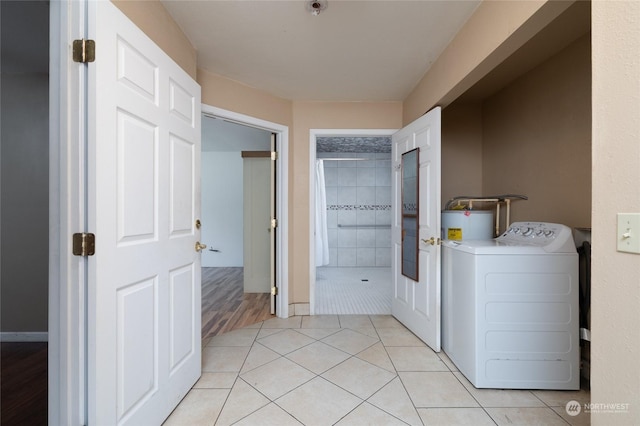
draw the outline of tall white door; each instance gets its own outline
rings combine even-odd
[[[271,293],[271,236],[272,232],[270,211],[271,207],[271,187],[270,183],[271,171],[271,157],[248,157],[243,159],[243,188],[244,232],[243,239],[244,289],[244,293]]]
[[[441,107],[436,107],[392,136],[393,181],[392,194],[392,241],[393,251],[392,264],[393,286],[392,314],[401,322],[435,351],[440,351],[441,337],[440,247],[438,243],[440,234],[441,160]],[[418,260],[418,282],[402,275],[402,214],[401,203],[402,153],[419,148],[419,169]]]
[[[276,310],[276,301],[278,292],[277,288],[278,284],[276,278],[276,255],[277,251],[276,242],[277,222],[276,199],[277,192],[276,191],[277,186],[276,183],[278,159],[277,158],[277,144],[276,133],[271,133],[271,152],[276,153],[275,158],[272,154],[270,172],[270,206],[271,230],[269,235],[270,257],[270,289],[271,293],[270,304],[270,312],[272,315],[277,313]],[[274,224],[273,219],[276,219]]]
[[[87,333],[88,337],[88,425],[160,425],[200,376],[201,360],[201,297],[200,254],[195,247],[200,233],[196,221],[200,213],[200,87],[109,1],[90,1],[88,5],[88,36],[96,41],[96,61],[88,65],[88,140],[87,161],[88,227],[96,236],[96,254],[88,259]]]

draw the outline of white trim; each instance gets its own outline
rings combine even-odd
[[[48,332],[0,332],[0,342],[48,342]]]
[[[240,124],[269,131],[277,134],[277,143],[279,159],[276,178],[277,187],[276,189],[277,195],[276,214],[278,218],[278,226],[276,230],[276,279],[278,284],[277,307],[277,317],[284,318],[289,317],[288,276],[288,168],[289,146],[289,127],[253,117],[208,105],[202,103],[202,114],[215,117]]]
[[[310,309],[310,315],[315,315],[315,287],[316,283],[315,240],[315,179],[313,173],[315,169],[316,155],[316,140],[317,136],[326,137],[330,136],[337,137],[391,136],[399,130],[397,129],[310,129],[309,136],[309,237],[309,287]]]
[[[86,65],[72,63],[69,47],[74,39],[85,38],[86,0],[71,1],[61,0],[50,2],[50,75],[49,82],[50,195],[49,274],[48,421],[50,425],[69,424],[86,424],[85,362],[86,356],[84,301],[86,259],[71,255],[71,234],[84,230],[85,208],[84,188],[85,176],[84,140],[85,90]]]

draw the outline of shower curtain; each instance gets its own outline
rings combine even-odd
[[[317,160],[316,165],[315,182],[316,180],[315,203],[315,238],[316,260],[316,266],[323,266],[329,264],[329,250],[327,226],[327,218],[326,195],[323,160]]]

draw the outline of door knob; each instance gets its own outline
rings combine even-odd
[[[441,240],[440,239],[440,238],[431,237],[430,239],[422,239],[422,242],[426,244],[434,245],[438,244],[439,245]]]
[[[203,244],[198,241],[198,242],[195,243],[195,250],[196,252],[200,252],[208,247],[207,246],[206,244]]]

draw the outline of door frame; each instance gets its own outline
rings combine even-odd
[[[278,153],[278,166],[276,170],[276,215],[279,225],[275,228],[276,248],[276,256],[275,275],[278,291],[276,298],[277,308],[277,316],[281,318],[288,318],[289,313],[288,304],[288,197],[288,168],[289,146],[289,127],[283,125],[212,106],[202,103],[202,114],[242,125],[272,132],[276,135],[276,145]]]
[[[48,368],[48,424],[86,424],[87,410],[86,308],[87,258],[72,255],[71,235],[75,232],[85,232],[87,223],[86,204],[87,195],[85,186],[86,176],[86,95],[87,67],[73,62],[68,52],[73,39],[86,38],[86,21],[87,5],[86,0],[75,1],[61,0],[50,3],[49,147],[50,153],[49,192],[49,315]]]
[[[391,136],[400,129],[310,129],[309,134],[309,272],[309,289],[310,315],[315,315],[315,298],[316,276],[315,224],[315,198],[316,194],[315,185],[315,172],[317,137],[360,137],[383,136]]]

